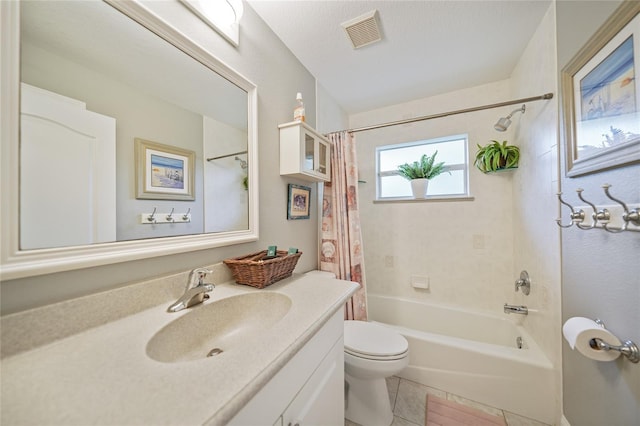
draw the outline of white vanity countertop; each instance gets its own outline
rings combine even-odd
[[[147,357],[146,346],[153,335],[167,324],[196,307],[172,314],[166,312],[167,305],[161,305],[2,360],[1,422],[8,424],[98,424],[103,425],[226,424],[283,365],[308,341],[357,289],[357,283],[302,275],[287,279],[261,290],[229,283],[217,285],[206,304],[241,293],[273,291],[287,295],[292,301],[291,308],[284,318],[256,340],[250,350],[225,352],[212,358],[178,363],[162,363]]]

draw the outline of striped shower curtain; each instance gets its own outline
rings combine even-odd
[[[333,272],[339,279],[353,281],[359,283],[360,287],[345,306],[345,319],[354,320],[367,320],[366,291],[363,252],[358,205],[358,174],[355,141],[354,135],[344,131],[330,134],[329,138],[332,143],[331,156],[331,182],[325,183],[323,196],[321,254],[321,270]]]

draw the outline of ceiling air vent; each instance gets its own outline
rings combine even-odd
[[[377,17],[378,13],[376,9],[363,15],[341,24],[345,30],[354,48],[359,48],[381,40],[382,38],[380,31]]]

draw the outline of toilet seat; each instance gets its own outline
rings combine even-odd
[[[408,352],[408,342],[403,336],[394,331],[378,325],[363,321],[356,321],[350,320],[344,322],[344,352],[359,358],[379,361],[396,360],[406,357]]]

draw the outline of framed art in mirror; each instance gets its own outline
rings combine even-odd
[[[563,109],[567,164],[567,176],[572,177],[592,173],[640,161],[640,84],[636,76],[640,63],[640,2],[629,1],[623,3],[576,55],[561,73]]]
[[[136,198],[141,199],[186,200],[194,200],[195,164],[195,152],[180,148],[138,138],[135,138],[135,156],[137,189]]]

